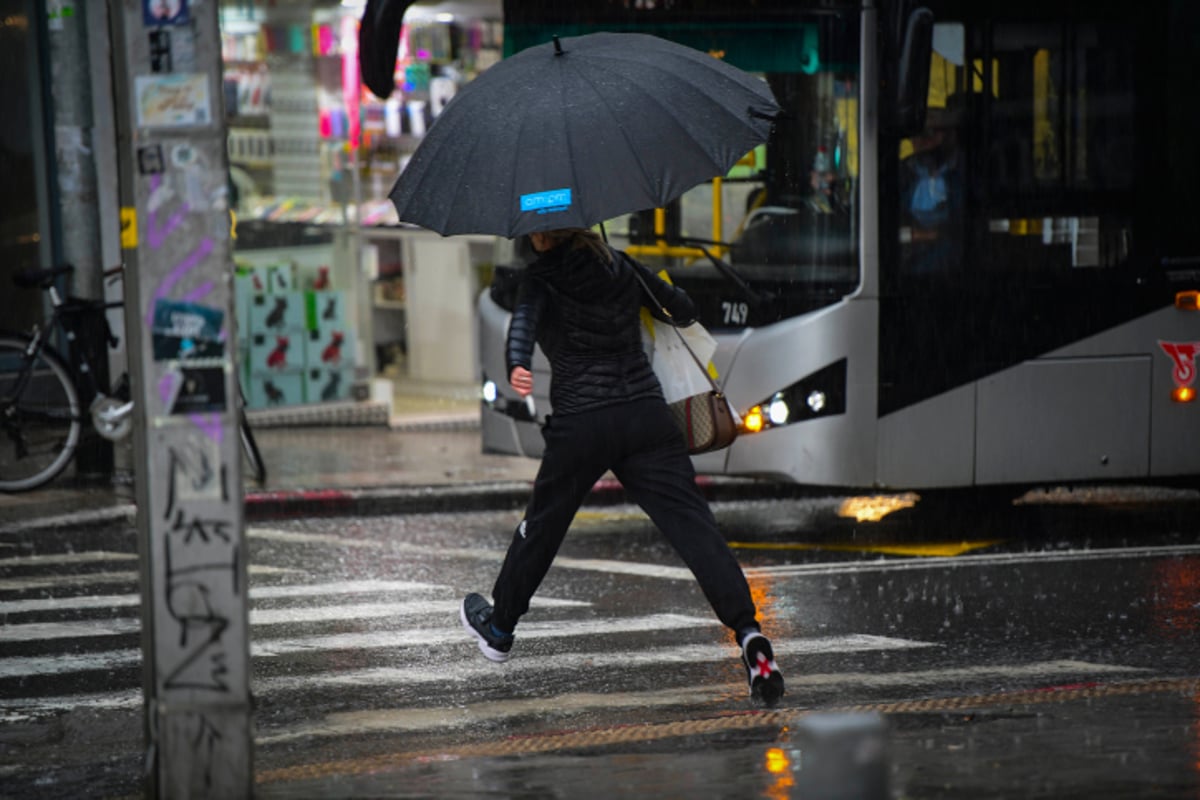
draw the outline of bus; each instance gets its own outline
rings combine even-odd
[[[743,434],[726,450],[694,456],[699,474],[762,477],[814,486],[906,490],[1150,481],[1193,485],[1200,472],[1200,408],[1195,360],[1200,352],[1200,143],[1200,102],[1200,4],[1193,1],[1016,0],[601,0],[547,3],[505,2],[505,49],[510,53],[559,35],[631,30],[652,33],[711,53],[767,80],[784,110],[768,141],[722,178],[693,189],[670,208],[644,211],[608,224],[612,240],[689,292],[719,346],[713,360],[728,400],[744,420]],[[483,448],[490,452],[541,455],[537,420],[506,384],[503,344],[509,315],[500,278],[479,299]],[[548,366],[535,362],[537,416],[548,411]]]

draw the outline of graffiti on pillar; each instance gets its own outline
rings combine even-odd
[[[214,771],[218,758],[217,752],[224,738],[219,725],[203,713],[197,712],[186,712],[177,723],[182,728],[180,732],[185,738],[189,746],[193,765],[198,765],[205,790],[211,790],[214,785]]]
[[[234,613],[245,604],[240,576],[243,570],[241,541],[232,521],[204,511],[229,501],[228,470],[219,461],[219,449],[206,440],[193,440],[182,445],[172,444],[167,447],[168,467],[164,516],[157,522],[162,540],[166,578],[161,583],[167,615],[176,627],[176,645],[168,663],[160,663],[164,689],[199,689],[228,693],[229,655],[225,634],[229,631]]]

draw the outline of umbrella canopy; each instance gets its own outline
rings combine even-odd
[[[444,234],[479,233],[515,237],[526,233],[568,227],[587,227],[624,213],[664,206],[697,184],[726,173],[744,154],[766,139],[779,108],[765,82],[700,51],[641,33],[595,33],[530,48],[495,64],[466,86],[442,111],[404,169],[390,195],[401,220]]]

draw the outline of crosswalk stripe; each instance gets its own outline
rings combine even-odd
[[[744,569],[747,578],[762,577],[783,577],[824,576],[851,573],[904,571],[954,567],[1002,566],[1036,563],[1051,563],[1083,561],[1139,559],[1151,557],[1167,557],[1200,553],[1200,545],[1172,545],[1168,546],[1149,546],[1116,550],[1082,550],[1040,551],[1013,553],[969,554],[951,557],[935,557],[899,560],[864,560],[851,562],[786,565]]]
[[[292,623],[305,623],[384,618],[402,618],[418,616],[447,615],[457,613],[461,600],[418,600],[401,602],[330,605],[249,610],[249,619],[252,626]],[[140,620],[135,618],[104,620],[88,620],[69,622],[46,622],[6,625],[0,628],[0,642],[23,642],[70,638],[89,638],[137,633],[141,629]],[[544,607],[574,607],[591,605],[581,601],[546,599],[539,604]]]
[[[465,635],[458,625],[450,624],[439,629],[412,629],[400,631],[373,631],[277,639],[262,639],[251,642],[251,655],[259,659],[299,653],[310,653],[334,650],[351,650],[364,651],[377,649],[440,646],[464,642]],[[521,639],[553,638],[681,629],[721,624],[713,618],[702,618],[671,614],[661,614],[642,617],[608,619],[522,623]],[[127,649],[92,653],[0,658],[0,678],[12,678],[118,668],[135,666],[141,662],[141,650]]]
[[[596,571],[619,574],[687,581],[695,581],[692,571],[684,567],[676,567],[653,564],[602,559],[581,559],[560,556],[555,559],[554,565],[561,568]]]
[[[25,556],[16,556],[0,560],[0,568],[51,565],[64,565],[110,561],[128,561],[137,559],[136,553],[123,553],[98,550],[69,553],[60,553]]]
[[[294,544],[334,545],[340,548],[360,548],[381,549],[391,546],[387,541],[372,539],[358,539],[332,534],[318,534],[257,527],[247,528],[248,537]]]
[[[117,583],[137,583],[139,579],[138,573],[132,571],[83,573],[68,576],[60,575],[0,579],[0,591],[25,591],[39,589]],[[275,575],[305,573],[307,570],[259,565],[249,565],[248,570],[250,575]]]
[[[736,646],[730,642],[719,645],[705,644],[628,650],[547,654],[542,650],[533,658],[521,658],[519,651],[514,648],[513,660],[503,665],[492,664],[475,655],[465,661],[458,657],[452,662],[414,667],[378,667],[301,677],[283,676],[268,680],[265,687],[272,691],[295,690],[307,687],[339,687],[385,685],[412,685],[445,682],[484,680],[501,683],[549,673],[576,672],[585,669],[607,669],[644,668],[666,664],[684,665],[738,659]],[[841,653],[854,653],[936,647],[934,643],[871,635],[852,634],[843,636],[772,640],[776,658]],[[525,625],[518,634],[525,639]]]
[[[251,599],[268,599],[327,596],[343,594],[398,593],[419,591],[444,590],[443,585],[409,581],[360,580],[356,581],[340,581],[311,584],[294,584],[251,586],[249,594]],[[129,593],[118,595],[83,595],[54,598],[33,598],[0,602],[0,615],[30,612],[55,611],[65,611],[80,609],[136,606],[140,604],[140,594]]]

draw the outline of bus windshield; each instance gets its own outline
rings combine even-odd
[[[607,223],[610,235],[646,263],[667,268],[672,280],[686,289],[699,306],[701,321],[710,328],[740,328],[769,324],[837,301],[858,286],[859,152],[858,132],[859,22],[856,10],[790,15],[782,19],[637,27],[641,30],[693,45],[763,78],[770,86],[783,110],[767,143],[748,154],[723,180],[693,188],[669,208],[656,213],[652,210]]]

